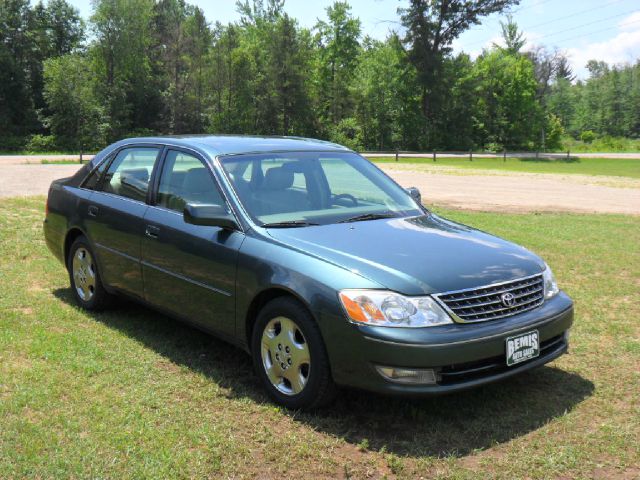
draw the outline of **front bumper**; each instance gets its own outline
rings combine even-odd
[[[440,394],[458,391],[507,378],[549,362],[566,352],[568,348],[566,333],[573,323],[573,303],[563,292],[534,310],[516,316],[474,324],[458,324],[420,329],[359,326],[347,323],[343,317],[340,339],[334,343],[335,335],[327,343],[334,379],[338,384],[384,393],[399,394]],[[540,357],[509,367],[505,364],[505,338],[534,329],[538,329],[540,342]],[[437,371],[437,383],[430,385],[411,385],[394,383],[383,378],[375,369],[375,365],[409,368],[431,368]]]

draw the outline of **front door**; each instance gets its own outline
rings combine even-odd
[[[130,147],[120,151],[111,163],[97,190],[92,193],[86,206],[87,211],[83,213],[86,229],[90,240],[95,247],[102,276],[106,284],[137,297],[143,298],[143,287],[140,260],[141,239],[143,232],[143,217],[147,209],[146,199],[151,175],[161,147]]]
[[[193,154],[178,150],[168,150],[162,166],[155,205],[149,207],[144,216],[144,235],[142,243],[142,263],[145,297],[147,301],[219,333],[230,335],[235,334],[235,285],[238,250],[244,238],[244,233],[220,228],[187,224],[183,218],[184,206],[188,203],[226,205],[217,182],[204,161]]]

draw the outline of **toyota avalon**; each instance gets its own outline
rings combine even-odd
[[[442,218],[423,206],[417,188],[405,190],[369,161],[347,148],[321,141],[288,137],[186,136],[128,139],[109,146],[72,177],[53,182],[49,191],[44,231],[48,247],[67,269],[73,294],[79,306],[92,311],[107,307],[115,295],[125,295],[200,328],[240,347],[251,355],[258,377],[273,400],[291,409],[324,406],[341,385],[388,394],[421,395],[450,393],[504,379],[550,362],[567,351],[573,312],[572,300],[558,288],[549,265],[529,250],[473,228]]]

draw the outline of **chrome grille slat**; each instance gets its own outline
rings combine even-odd
[[[524,285],[517,285],[501,289],[500,290],[477,294],[468,296],[464,296],[456,298],[456,296],[462,294],[457,292],[455,293],[447,293],[439,294],[439,297],[452,297],[447,299],[447,301],[457,301],[468,300],[476,298],[480,298],[484,297],[488,295],[501,295],[502,293],[506,293],[519,288],[525,288],[529,286],[536,285],[537,282],[531,282]],[[472,292],[476,292],[480,290],[485,290],[489,287],[481,287],[483,288],[469,290]]]
[[[499,298],[494,300],[485,302],[474,303],[469,305],[455,305],[455,308],[461,310],[494,304],[502,302]],[[531,291],[529,291],[519,294],[514,295],[514,297],[517,301],[517,299],[536,294],[543,291],[542,286]],[[462,301],[456,301],[453,303],[459,303]],[[496,296],[492,294],[491,297]]]
[[[480,322],[510,316],[528,311],[541,305],[544,300],[543,276],[539,274],[534,276],[495,285],[490,285],[467,290],[438,294],[434,296],[454,317],[463,322]],[[510,292],[512,304],[504,303],[501,296]]]
[[[515,304],[511,307],[506,307],[494,309],[491,310],[492,313],[517,309],[519,307],[528,305],[532,303],[534,303],[539,300],[539,298],[535,298],[528,301],[522,302],[518,304]],[[485,313],[490,313],[488,312],[481,312],[483,311],[475,313],[467,314],[458,314],[461,316],[471,316],[480,314],[481,315]]]

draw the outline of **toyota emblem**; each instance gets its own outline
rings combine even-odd
[[[511,307],[515,305],[516,299],[515,295],[512,293],[508,292],[501,295],[501,300],[502,304],[506,307]]]

